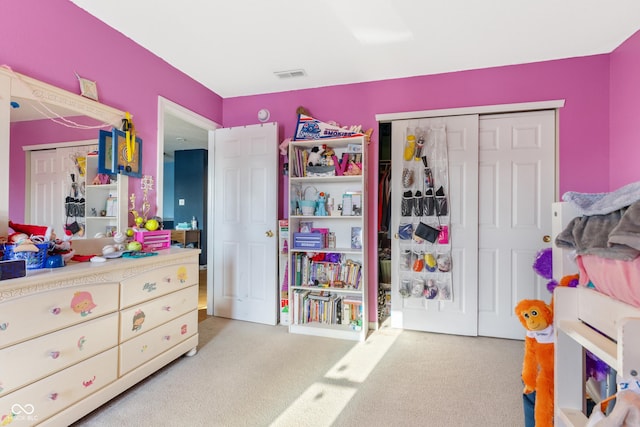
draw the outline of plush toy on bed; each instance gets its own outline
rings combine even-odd
[[[526,299],[519,302],[515,308],[515,313],[526,330],[525,345],[522,375],[525,395],[535,392],[535,401],[534,418],[536,427],[548,427],[553,426],[554,407],[554,340],[552,307],[541,300],[530,300]]]

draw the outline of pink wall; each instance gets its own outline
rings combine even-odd
[[[608,54],[578,58],[444,74],[260,95],[225,99],[223,103],[224,125],[228,127],[257,122],[256,113],[261,108],[270,109],[271,120],[279,122],[282,137],[292,136],[296,122],[295,109],[301,105],[307,107],[315,118],[326,121],[333,120],[345,125],[362,124],[364,129],[373,127],[375,131],[370,149],[377,153],[377,131],[376,114],[422,110],[565,99],[567,103],[560,113],[560,193],[567,191],[606,191],[608,187],[608,171],[600,166],[596,168],[585,168],[584,164],[600,164],[609,157],[606,142],[608,138],[609,84],[609,65]]]
[[[640,32],[637,32],[610,55],[611,76],[610,83],[610,135],[608,141],[610,148],[609,171],[609,189],[614,190],[628,183],[640,180],[640,168],[638,168],[638,161],[640,157]]]
[[[216,122],[222,123],[222,99],[217,95],[76,6],[68,0],[3,0],[0,15],[0,64],[6,64],[16,71],[78,94],[79,85],[74,73],[96,81],[101,102],[133,114],[136,129],[143,142],[143,174],[157,175],[157,96],[162,96]],[[50,142],[89,139],[84,132],[70,132],[62,126],[57,126],[50,138],[35,137],[33,131],[22,132],[23,126],[11,126],[12,137],[11,162],[10,218],[21,221],[24,214],[24,155],[20,146]],[[130,192],[136,192],[141,201],[140,183],[138,179],[130,179]],[[155,190],[150,196],[151,202],[156,199]]]
[[[261,108],[269,108],[272,120],[279,123],[282,138],[293,135],[296,123],[296,108],[301,105],[307,107],[313,116],[324,121],[333,120],[343,125],[362,124],[364,129],[373,127],[375,131],[368,152],[370,161],[367,179],[369,189],[377,189],[377,170],[378,146],[376,114],[484,105],[564,99],[566,103],[560,114],[559,138],[560,142],[560,195],[566,191],[600,192],[608,190],[608,156],[609,64],[608,54],[580,58],[409,78],[227,99],[223,101],[224,125],[228,127],[256,122],[256,113]],[[372,242],[376,242],[377,218],[372,214],[368,219],[368,240],[370,244],[368,278],[377,277],[377,254]],[[281,204],[281,217],[287,217],[286,178],[282,177],[279,192],[286,195]],[[375,318],[376,304],[375,282],[369,292],[370,318]],[[368,206],[369,212],[377,212],[377,190],[369,193]]]

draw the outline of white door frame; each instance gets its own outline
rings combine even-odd
[[[187,122],[208,132],[208,174],[207,178],[208,186],[208,192],[207,196],[209,201],[213,200],[214,170],[213,166],[214,158],[214,152],[213,131],[222,126],[180,105],[159,95],[158,100],[157,141],[157,160],[156,197],[157,215],[162,217],[164,189],[163,187],[164,177],[164,135],[165,115],[170,114],[179,118]],[[207,269],[207,315],[213,315],[213,269]],[[208,250],[207,253],[207,265],[213,265],[213,249],[214,237],[211,231],[205,237]],[[213,224],[213,212],[208,209],[209,203],[207,203],[207,218],[208,224]]]

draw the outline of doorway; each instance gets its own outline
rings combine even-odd
[[[212,165],[213,150],[213,142],[209,133],[221,126],[163,97],[158,97],[158,124],[157,163],[158,167],[156,187],[157,191],[157,215],[166,220],[166,228],[176,228],[177,222],[184,222],[185,218],[176,216],[175,207],[177,203],[174,183],[176,151],[181,158],[181,153],[188,153],[200,151],[204,152],[204,160],[207,164]],[[186,219],[190,222],[192,216],[196,216],[198,227],[201,231],[200,242],[201,249],[199,282],[200,288],[198,306],[200,320],[206,315],[213,315],[212,300],[213,291],[212,271],[208,267],[206,250],[210,245],[208,222],[209,214],[207,210],[208,202],[213,184],[213,167],[204,168],[202,180],[206,190],[202,192],[204,200],[199,201],[200,208],[199,213],[193,213]]]

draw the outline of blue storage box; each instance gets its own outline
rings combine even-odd
[[[293,249],[324,249],[324,238],[323,234],[319,233],[303,233],[299,232],[297,233],[293,233]]]

